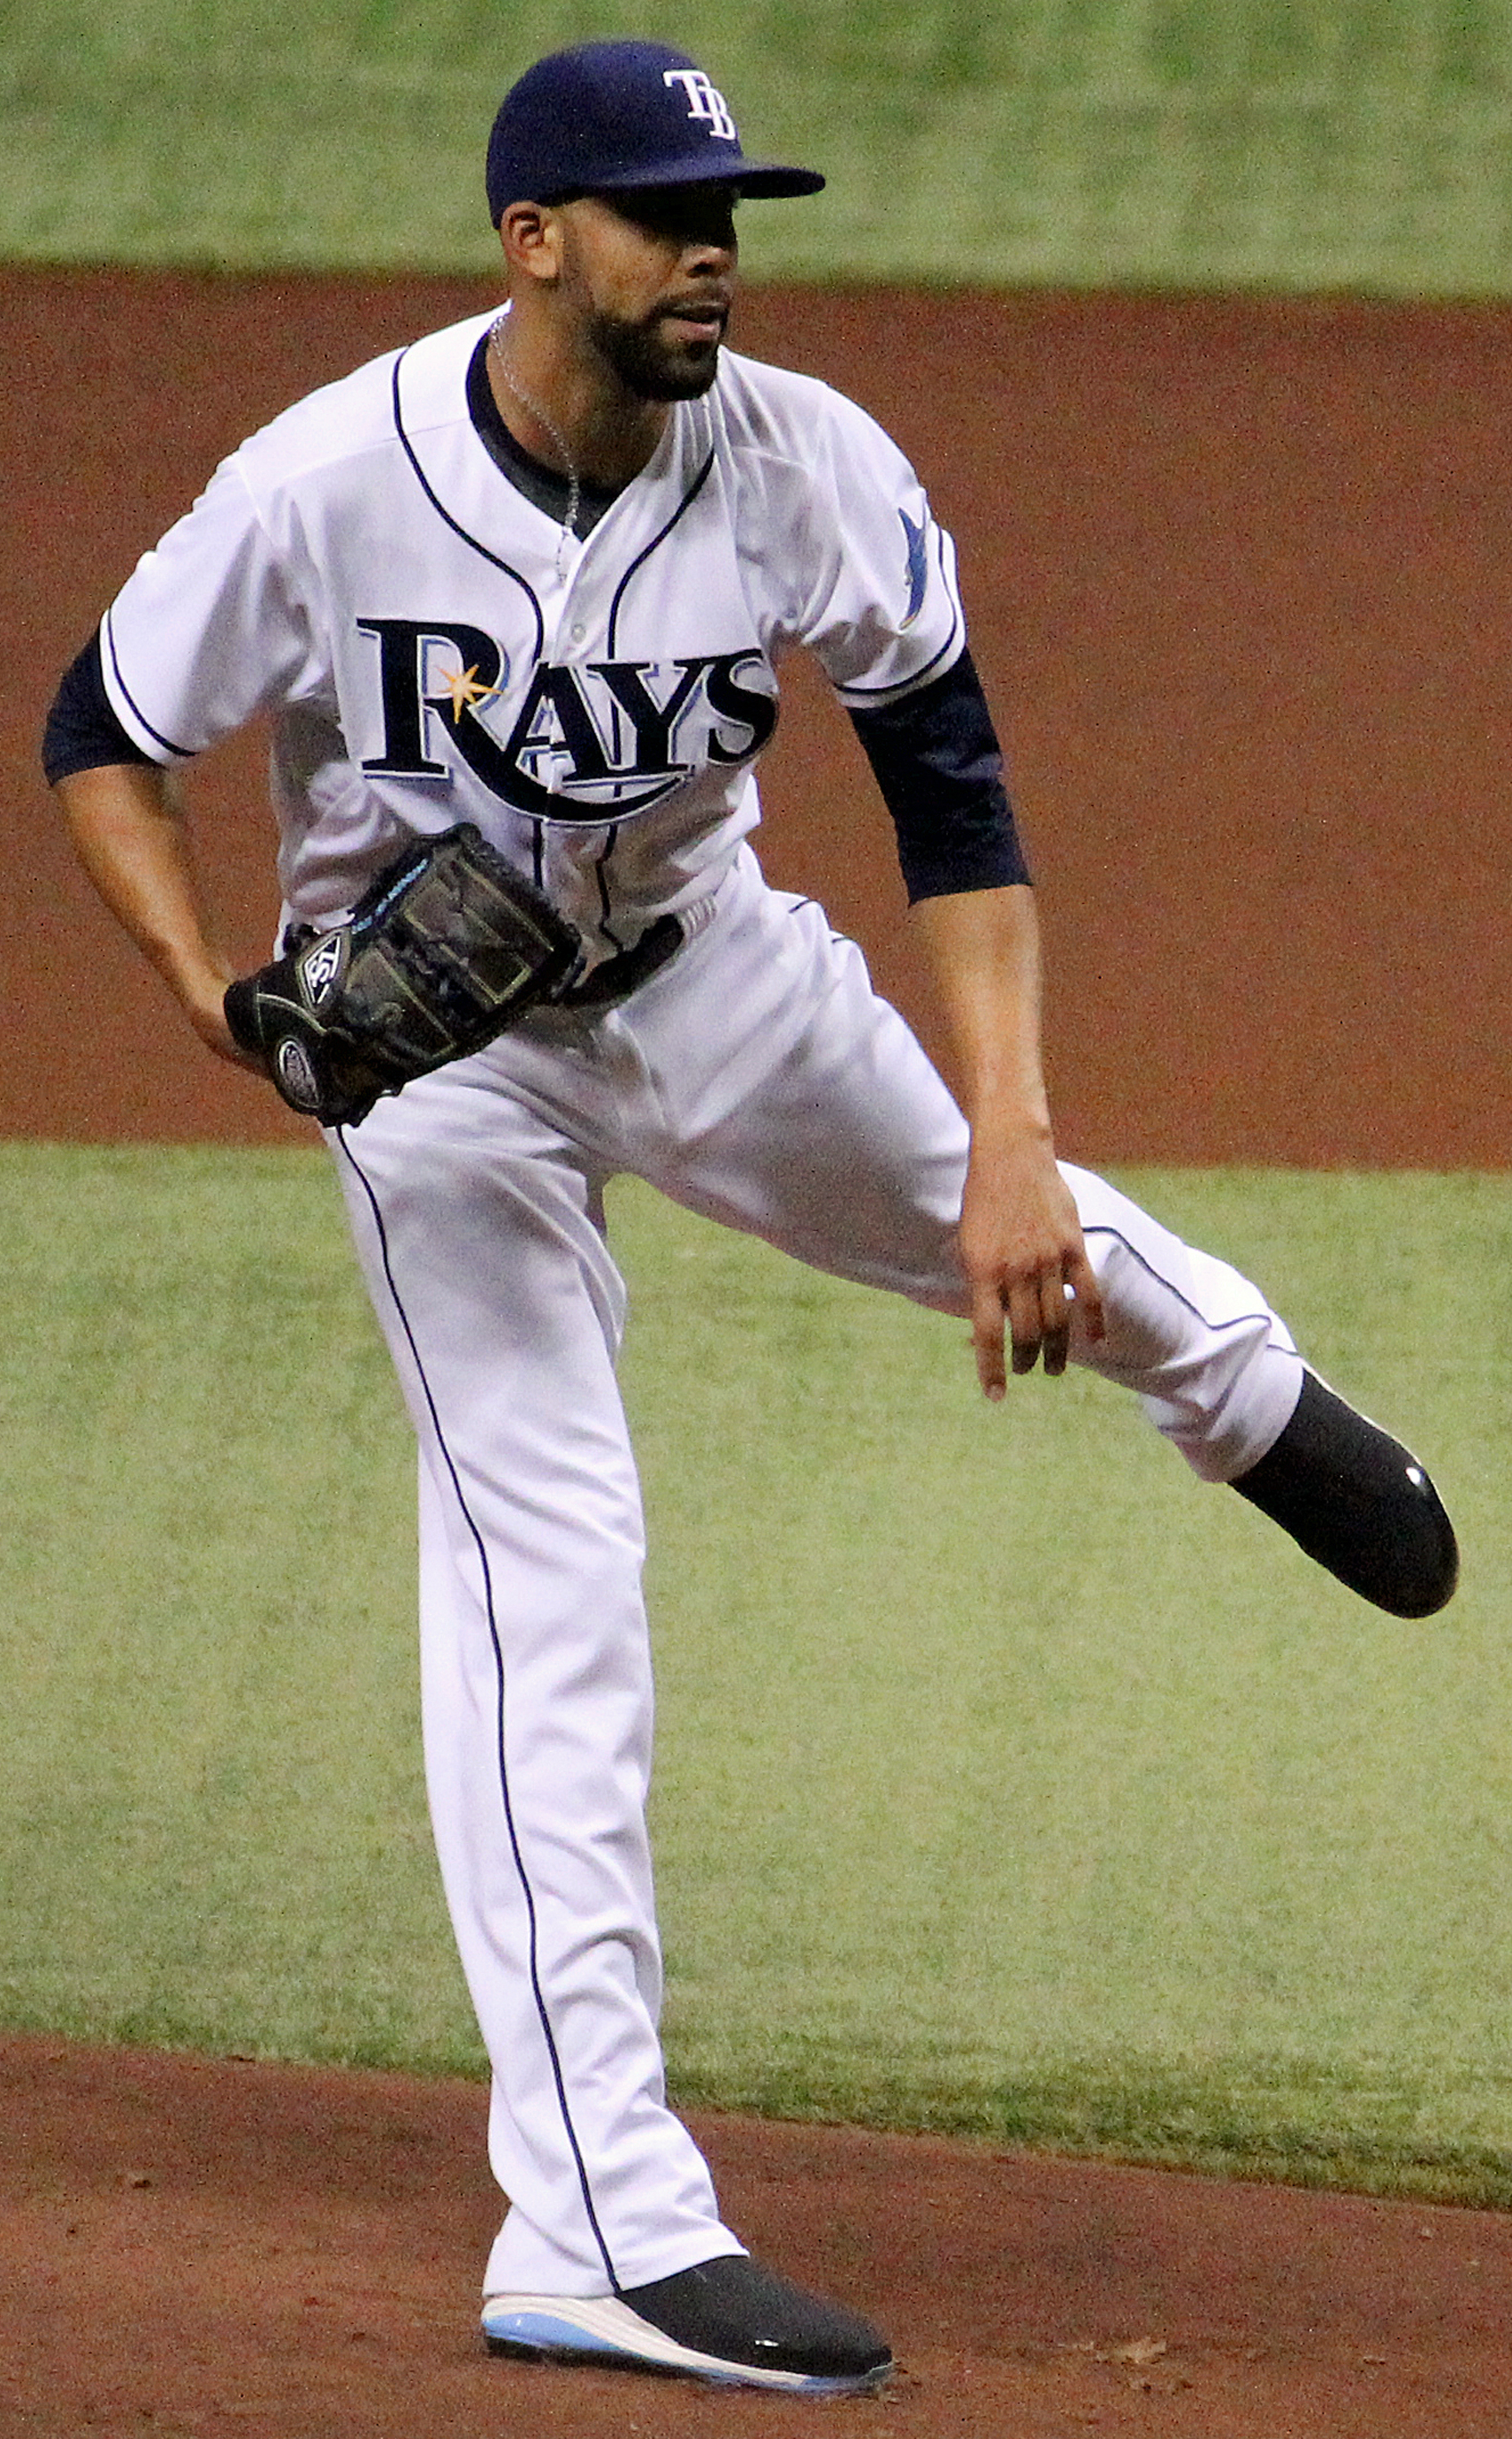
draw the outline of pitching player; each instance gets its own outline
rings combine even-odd
[[[666,2101],[658,2037],[660,1963],[644,1818],[651,1735],[640,1502],[614,1373],[625,1298],[604,1233],[603,1188],[620,1171],[818,1266],[970,1318],[982,1387],[1071,1358],[1127,1386],[1202,1479],[1232,1483],[1365,1597],[1409,1616],[1441,1606],[1455,1582],[1454,1535],[1423,1469],[1310,1374],[1260,1291],[1094,1178],[1056,1163],[1039,1060],[1034,904],[966,633],[952,546],[898,449],[858,407],[816,382],[726,352],[738,198],[812,193],[816,173],[747,159],[724,98],[689,58],[653,44],[614,41],[545,58],[506,96],[488,148],[487,190],[507,273],[508,308],[422,338],[295,405],[238,450],[126,584],[59,691],[44,756],[87,869],[214,1052],[246,1059],[224,1012],[231,968],[205,931],[179,815],[178,769],[257,712],[271,713],[285,938],[328,940],[335,974],[345,917],[399,856],[467,821],[573,927],[576,978],[496,1037],[328,1130],[359,1254],[419,1436],[422,1673],[428,1787],[449,1905],[492,2067],[491,2161],[510,2205],[486,2270],[484,2329],[495,2348],[627,2359],[738,2383],[836,2394],[875,2385],[891,2359],[878,2332],[755,2263],[721,2219],[705,2163]],[[966,1078],[965,1114],[817,906],[769,889],[748,841],[759,816],[754,768],[777,721],[776,664],[798,645],[816,654],[872,760]]]

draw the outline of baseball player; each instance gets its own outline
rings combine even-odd
[[[881,2334],[755,2262],[721,2218],[705,2163],[666,2101],[658,2033],[661,1969],[644,1816],[651,1737],[641,1509],[614,1374],[625,1296],[604,1233],[604,1184],[621,1171],[826,1270],[970,1319],[982,1389],[1072,1359],[1128,1387],[1201,1478],[1234,1485],[1345,1582],[1397,1614],[1427,1615],[1453,1590],[1455,1539],[1424,1469],[1308,1371],[1261,1291],[1054,1152],[1040,1066],[1035,907],[963,618],[952,549],[909,464],[866,414],[822,383],[726,351],[739,198],[811,194],[817,173],[748,159],[725,99],[690,58],[652,43],[611,41],[544,58],[505,97],[487,151],[487,193],[507,266],[507,306],[411,344],[298,403],[240,447],[126,584],[59,690],[44,755],[86,868],[212,1051],[261,1069],[325,1123],[363,1268],[418,1436],[422,1683],[427,1783],[448,1902],[492,2069],[490,2156],[509,2206],[485,2273],[484,2331],[495,2350],[638,2362],[741,2384],[837,2394],[876,2385],[891,2362]],[[777,721],[776,664],[795,646],[816,654],[872,761],[965,1077],[964,1113],[818,906],[769,888],[748,841],[759,816],[754,768]],[[180,817],[177,770],[256,712],[270,713],[284,921],[277,958],[239,979],[205,930]],[[496,951],[468,930],[479,873],[551,953],[519,952],[480,1038],[454,1015]]]

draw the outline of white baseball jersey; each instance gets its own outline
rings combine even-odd
[[[159,762],[195,755],[262,709],[274,712],[273,781],[286,915],[320,924],[343,913],[410,839],[469,818],[606,953],[714,888],[760,814],[753,767],[776,724],[776,663],[791,645],[811,647],[847,706],[861,710],[898,697],[952,666],[966,640],[952,548],[903,454],[861,408],[814,380],[726,353],[710,394],[677,405],[652,460],[579,543],[505,478],[471,421],[467,368],[492,317],[478,317],[424,338],[301,401],[236,450],[192,509],[138,565],[105,619],[101,656],[111,703],[130,738]]]

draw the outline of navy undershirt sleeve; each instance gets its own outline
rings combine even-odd
[[[143,752],[121,725],[109,701],[103,676],[98,628],[63,675],[45,723],[42,748],[43,766],[49,784],[80,771],[118,764],[151,764],[154,758]]]
[[[1029,882],[1030,878],[1004,782],[1002,755],[987,702],[969,652],[964,651],[945,675],[888,705],[849,713],[896,827],[899,862],[910,900]]]

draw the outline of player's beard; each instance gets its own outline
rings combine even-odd
[[[588,324],[588,337],[626,388],[638,398],[660,403],[703,396],[717,378],[723,326],[706,342],[673,347],[663,334],[663,324],[672,317],[660,309],[641,321],[625,321],[605,313],[593,313]]]

